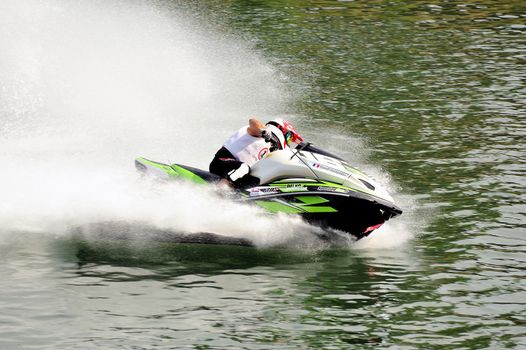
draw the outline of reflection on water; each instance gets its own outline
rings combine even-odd
[[[146,243],[139,247],[122,242],[106,243],[75,241],[65,243],[69,248],[62,247],[61,251],[76,252],[77,264],[68,269],[64,282],[68,287],[77,290],[90,300],[89,305],[96,308],[101,315],[122,317],[129,326],[116,328],[120,332],[137,332],[152,335],[162,332],[168,337],[177,339],[178,344],[196,344],[194,332],[209,332],[209,339],[201,343],[213,345],[222,337],[233,345],[241,339],[278,345],[283,342],[290,347],[305,345],[320,346],[329,341],[339,344],[355,344],[380,343],[386,340],[383,334],[377,331],[378,325],[390,317],[382,308],[391,292],[397,293],[406,288],[404,281],[419,270],[412,258],[399,251],[389,251],[378,254],[357,254],[347,249],[306,252],[277,249],[256,250],[252,248],[240,247]],[[134,314],[129,313],[129,303],[134,303]],[[188,339],[184,338],[187,331],[193,335]],[[115,302],[117,290],[119,302]]]

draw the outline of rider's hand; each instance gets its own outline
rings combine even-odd
[[[270,142],[272,138],[272,136],[271,132],[267,129],[266,128],[261,130],[261,137],[265,139],[266,142]]]

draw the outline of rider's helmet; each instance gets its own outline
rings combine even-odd
[[[303,139],[296,131],[292,125],[287,121],[279,118],[268,121],[266,125],[278,138],[280,142],[280,149],[284,148],[292,142],[299,143],[303,141]]]

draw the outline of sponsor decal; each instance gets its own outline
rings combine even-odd
[[[260,160],[266,156],[269,152],[269,148],[264,148],[260,150],[258,156],[258,160]]]
[[[281,192],[294,192],[309,191],[307,190],[309,189],[304,186],[296,184],[287,184],[287,185],[280,188],[281,190]]]
[[[337,188],[331,187],[330,187],[321,186],[317,188],[318,191],[335,192],[337,191]]]
[[[249,191],[251,197],[258,196],[267,195],[265,194],[279,193],[279,189],[274,187],[258,187],[254,188],[251,188]]]
[[[316,188],[318,191],[331,192],[346,193],[349,191],[347,190],[342,188],[338,188],[325,186],[320,186]]]
[[[320,164],[321,169],[329,171],[340,175],[344,177],[347,177],[351,175],[348,172],[330,167],[322,164],[321,166]]]
[[[338,174],[344,177],[348,177],[350,174],[344,170],[342,170],[316,162],[311,162],[310,165],[312,168],[321,169]]]

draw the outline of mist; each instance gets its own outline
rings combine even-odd
[[[139,180],[133,166],[134,157],[143,156],[166,163],[176,162],[206,169],[213,155],[229,135],[252,116],[266,117],[286,114],[294,97],[285,86],[286,77],[265,60],[263,56],[243,41],[202,25],[191,13],[171,10],[153,2],[30,0],[5,0],[0,3],[0,173],[0,223],[3,232],[35,232],[64,234],[72,227],[94,222],[119,220],[144,222],[156,227],[187,232],[209,232],[247,238],[262,246],[280,243],[303,232],[315,229],[296,218],[285,216],[271,216],[256,208],[232,203],[213,190],[178,184],[162,187]]]

